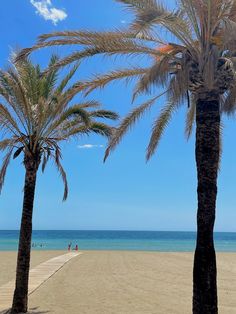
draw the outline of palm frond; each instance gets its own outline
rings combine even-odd
[[[177,104],[182,104],[185,102],[189,87],[188,85],[189,81],[188,80],[188,76],[187,71],[183,70],[180,70],[175,73],[175,74],[171,79],[168,85],[169,89],[168,90],[168,98],[172,100],[171,102],[173,102]]]
[[[56,83],[58,79],[58,70],[50,70],[52,71],[48,71],[47,75],[44,75],[42,78],[42,85],[41,83],[42,89],[41,94],[44,98],[48,98],[50,94],[54,89]],[[59,58],[57,55],[52,55],[49,64],[49,69],[52,69],[54,65],[58,62]]]
[[[12,134],[19,135],[20,133],[20,131],[18,127],[17,123],[9,111],[4,105],[0,104],[0,123],[1,125],[1,121],[4,126],[8,126],[8,128],[14,133]]]
[[[61,94],[76,72],[79,66],[78,62],[77,64],[73,66],[73,67],[70,71],[61,82],[59,85],[56,89],[55,94],[58,95],[56,94]],[[50,70],[50,67],[49,68]]]
[[[66,31],[54,32],[40,35],[38,38],[38,43],[42,43],[48,40],[48,39],[55,38],[54,40],[57,40],[58,38],[63,39],[68,38],[71,40],[81,40],[81,43],[84,44],[93,45],[93,44],[101,39],[101,33],[103,37],[104,36],[109,37],[109,39],[116,38],[114,39],[121,38],[135,38],[134,34],[129,31],[127,31],[116,29],[116,31],[106,31],[102,32],[86,30],[72,31]]]
[[[90,101],[81,102],[78,104],[75,105],[81,108],[81,109],[92,108],[97,108],[102,106],[103,105],[99,102],[94,100],[88,100]]]
[[[45,151],[43,154],[43,158],[42,161],[43,159],[42,164],[42,174],[44,172],[48,161]]]
[[[86,48],[80,51],[75,52],[66,57],[55,64],[52,68],[57,68],[82,59],[100,54],[111,56],[112,55],[118,55],[136,56],[141,54],[154,55],[161,55],[159,52],[142,42],[131,33],[115,32],[85,32],[80,32],[76,38],[71,38],[57,39],[48,41],[40,42],[31,48],[27,48],[22,50],[17,56],[17,60],[22,60],[35,50],[43,48],[52,46],[69,45],[79,45],[86,46]],[[149,41],[154,40],[150,37],[143,35],[142,37]]]
[[[191,101],[190,106],[188,109],[186,120],[185,127],[185,133],[187,140],[189,139],[192,133],[195,119],[196,111],[196,103],[194,98],[192,97]]]
[[[112,41],[104,40],[99,43],[95,43],[93,47],[86,48],[78,52],[74,52],[64,58],[60,60],[51,68],[52,70],[60,68],[72,63],[81,61],[83,59],[91,57],[98,55],[103,55],[107,56],[118,55],[130,57],[131,56],[136,56],[144,54],[155,56],[161,56],[162,54],[156,50],[144,45],[139,44],[134,41],[130,40],[118,40],[119,38]]]
[[[89,127],[89,132],[91,132],[95,133],[99,135],[106,136],[104,137],[110,138],[113,132],[113,128],[104,123],[98,122],[93,122]]]
[[[90,117],[95,118],[104,118],[113,120],[117,120],[119,117],[120,116],[116,113],[112,111],[106,110],[97,110],[95,111],[91,111],[89,114]]]
[[[33,47],[27,48],[22,49],[17,55],[15,59],[15,63],[16,63],[22,60],[25,60],[33,51],[47,47],[58,46],[72,45],[85,44],[89,41],[81,40],[78,38],[74,38],[70,39],[66,38],[64,39],[58,39],[45,42],[39,42],[35,45]]]
[[[162,84],[160,85],[166,86],[169,78],[169,74],[171,70],[169,63],[169,56],[166,56],[161,58],[159,62],[155,62],[148,70],[147,68],[144,74],[143,74],[137,83],[135,89],[134,88],[133,100],[141,93],[150,92],[150,90],[152,86]]]
[[[159,95],[149,100],[131,111],[121,122],[119,126],[115,129],[109,142],[105,153],[104,160],[105,161],[109,155],[111,151],[113,151],[118,144],[119,144],[123,137],[127,132],[144,114],[147,110],[149,110],[162,95]]]
[[[155,9],[157,5],[156,0],[117,0],[115,1],[126,5],[127,5],[127,7],[133,10],[133,9],[137,11],[138,13],[140,10],[149,9]]]
[[[111,135],[114,128],[104,123],[94,121],[89,124],[88,126],[82,125],[79,124],[77,120],[67,122],[59,132],[61,134],[61,138],[66,139],[66,138],[75,137],[80,138],[80,136],[87,135],[87,136],[93,133],[103,136],[108,137],[108,139]]]
[[[108,84],[114,81],[119,80],[125,79],[127,83],[130,79],[137,77],[139,77],[147,71],[147,68],[140,68],[136,67],[138,68],[125,69],[117,70],[111,72],[104,75],[97,75],[89,81],[84,82],[84,89],[85,95],[87,95],[97,88],[103,88]]]
[[[235,113],[236,107],[236,86],[233,86],[225,96],[225,98],[222,104],[222,111],[226,113],[227,115],[231,115]]]
[[[0,151],[3,151],[10,147],[12,147],[15,143],[15,141],[14,140],[10,138],[11,139],[5,139],[0,141]]]
[[[189,24],[187,20],[183,18],[183,15],[181,11],[172,12],[168,10],[161,4],[155,2],[155,6],[151,6],[138,11],[136,14],[135,20],[131,23],[130,29],[137,34],[141,34],[152,35],[152,31],[155,26],[159,25],[163,27],[176,36],[180,41],[186,45],[191,46],[192,42],[192,38],[191,29]]]
[[[8,165],[9,165],[11,157],[13,150],[13,148],[10,148],[5,156],[3,160],[2,166],[0,170],[0,193],[1,193],[5,178]]]
[[[17,117],[21,123],[24,129],[27,134],[26,128],[30,126],[28,124],[27,126],[28,120],[26,119],[30,119],[30,107],[28,98],[26,96],[26,91],[23,85],[24,85],[18,73],[16,69],[16,71],[11,68],[7,71],[0,71],[0,94],[6,101],[14,111]]]
[[[200,42],[201,40],[201,31],[199,25],[198,18],[196,13],[196,9],[192,0],[180,0],[180,4],[182,8],[182,11],[188,12],[188,17],[191,22],[192,27],[194,31],[196,37]]]
[[[154,123],[151,136],[148,147],[147,146],[146,160],[148,161],[152,156],[155,152],[160,140],[162,135],[163,135],[164,131],[168,124],[172,116],[172,115],[176,108],[176,104],[172,102],[170,102],[162,109],[161,113]]]
[[[71,107],[66,110],[60,115],[58,119],[55,119],[53,123],[50,124],[48,128],[44,131],[44,136],[46,137],[50,137],[54,135],[54,133],[58,133],[63,127],[66,122],[68,122],[68,126],[71,125],[68,121],[73,118],[75,118],[74,120],[77,125],[81,124],[81,123],[86,126],[90,125],[91,120],[90,119],[90,115],[84,108],[83,110],[80,106],[76,106],[76,105]]]
[[[100,38],[100,33],[96,32],[88,31],[59,31],[61,32],[56,32],[44,34],[39,36],[38,39],[38,43],[41,43],[53,38],[55,39],[53,40],[60,38],[71,38],[69,39],[78,38],[89,38],[93,40]],[[124,38],[139,39],[144,41],[151,42],[158,44],[163,44],[165,43],[156,37],[158,36],[154,36],[143,34],[139,34],[139,36],[138,37],[135,33],[128,30],[120,29],[116,28],[116,31],[112,32],[111,31],[107,32],[103,32],[103,34],[107,35],[111,38]],[[91,42],[90,45],[88,46],[91,46]],[[24,58],[24,53],[23,56]]]
[[[61,157],[61,153],[59,148],[57,146],[55,149],[55,154],[54,158],[55,162],[56,165],[60,175],[61,175],[64,185],[64,190],[63,201],[65,201],[67,199],[68,195],[68,188],[67,177],[65,172],[62,166],[60,161]]]
[[[88,112],[84,109],[82,109],[80,105],[74,105],[69,108],[62,114],[60,119],[61,121],[62,122],[68,119],[68,118],[72,118],[76,116],[82,122],[86,125],[89,125],[90,121],[90,113]]]

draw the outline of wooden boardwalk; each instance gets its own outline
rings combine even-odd
[[[47,261],[40,264],[31,270],[30,269],[29,282],[29,295],[32,293],[59,270],[70,260],[75,257],[81,254],[81,252],[71,252],[66,254],[55,257]],[[15,285],[15,280],[13,280],[0,287],[0,311],[6,310],[11,307],[12,301]]]

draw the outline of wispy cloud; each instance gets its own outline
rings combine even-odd
[[[54,25],[55,25],[60,21],[64,20],[67,16],[67,13],[63,10],[55,8],[52,4],[52,1],[50,0],[30,0],[31,4],[36,8],[36,13],[40,15],[46,20],[51,20]]]
[[[105,146],[103,145],[99,145],[89,144],[85,144],[83,145],[78,145],[78,148],[81,149],[87,149],[98,148],[102,148]]]
[[[122,25],[123,24],[126,24],[128,22],[125,20],[121,20]]]

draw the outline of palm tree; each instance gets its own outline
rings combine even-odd
[[[180,106],[188,103],[188,112],[186,121],[186,132],[187,138],[190,134],[196,120],[196,140],[195,151],[198,183],[197,238],[194,259],[193,284],[193,314],[199,314],[218,313],[217,300],[216,260],[213,235],[217,189],[217,183],[220,149],[220,124],[222,111],[229,113],[235,108],[236,100],[235,68],[236,38],[236,0],[179,0],[177,10],[169,10],[155,0],[115,0],[124,4],[134,15],[134,19],[127,29],[103,32],[79,31],[57,32],[40,36],[38,42],[34,47],[24,49],[18,57],[22,58],[38,48],[59,45],[78,45],[79,49],[56,63],[55,68],[97,55],[136,57],[144,57],[150,62],[147,67],[136,66],[123,69],[119,68],[104,75],[99,75],[83,83],[87,94],[97,88],[103,88],[110,82],[122,79],[136,79],[136,84],[134,89],[133,100],[141,93],[146,94],[160,87],[164,90],[161,95],[157,95],[131,111],[124,119],[114,133],[107,148],[105,159],[117,145],[130,127],[149,109],[154,105],[159,97],[165,95],[167,102],[154,122],[146,156],[148,161],[154,153],[165,128],[175,112]],[[75,84],[73,88],[81,89],[81,84]],[[164,39],[171,38],[171,43]],[[163,37],[163,29],[167,35]]]
[[[5,71],[0,70],[0,95],[2,99],[0,106],[0,126],[3,139],[0,142],[0,150],[6,152],[0,172],[0,191],[2,188],[7,168],[13,154],[13,160],[22,153],[25,170],[24,196],[19,243],[15,289],[11,313],[27,312],[28,294],[28,284],[32,229],[32,219],[36,180],[38,170],[41,163],[43,172],[49,159],[55,163],[64,183],[64,192],[63,201],[67,198],[68,190],[66,174],[61,164],[62,155],[59,143],[74,137],[96,133],[107,137],[111,135],[112,128],[107,125],[95,120],[99,118],[117,119],[117,115],[110,111],[97,109],[100,104],[94,100],[72,105],[70,103],[75,95],[67,85],[77,69],[76,65],[62,80],[58,80],[58,69],[42,77],[39,65],[33,65],[28,59],[15,64]],[[59,59],[53,56],[50,65],[54,64]]]

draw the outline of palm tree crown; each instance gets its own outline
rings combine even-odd
[[[235,0],[178,0],[178,10],[170,11],[155,0],[116,0],[126,5],[134,14],[134,19],[127,30],[117,30],[112,32],[69,31],[57,32],[40,36],[39,41],[34,47],[25,49],[17,56],[20,58],[39,48],[57,45],[77,45],[82,48],[54,64],[55,68],[69,64],[73,62],[99,54],[112,55],[124,55],[128,57],[146,55],[151,62],[150,66],[144,68],[139,66],[116,70],[106,74],[97,76],[91,80],[83,83],[83,88],[89,93],[96,88],[103,87],[114,80],[132,78],[138,78],[134,91],[134,98],[141,93],[145,93],[151,90],[153,86],[163,86],[167,97],[167,104],[162,110],[160,115],[154,123],[151,137],[147,151],[147,160],[153,155],[164,129],[176,108],[187,100],[189,107],[185,134],[190,135],[195,115],[196,98],[213,97],[220,96],[221,108],[228,113],[233,112],[236,101],[236,85],[235,68],[236,60],[235,56],[236,4]],[[107,155],[119,142],[130,126],[148,109],[157,101],[157,96],[133,110],[121,123],[111,140],[107,151]],[[163,28],[172,35],[173,42],[166,42],[160,32]],[[81,85],[75,85],[74,89],[81,90]]]
[[[101,105],[96,101],[89,101],[71,105],[71,101],[75,95],[70,88],[66,87],[73,76],[78,66],[76,66],[59,82],[57,69],[42,76],[39,65],[34,66],[29,59],[15,63],[7,71],[0,70],[0,95],[2,99],[0,103],[0,125],[2,133],[2,139],[0,142],[0,151],[7,151],[0,172],[0,191],[3,185],[7,167],[13,153],[13,158],[18,157],[23,151],[25,158],[32,157],[37,159],[39,164],[42,159],[42,170],[44,171],[47,161],[51,158],[55,163],[62,177],[65,186],[63,199],[66,199],[68,191],[66,175],[61,164],[61,152],[59,143],[67,140],[73,137],[91,133],[92,132],[109,137],[111,134],[112,128],[107,125],[96,120],[100,118],[116,119],[117,115],[110,111],[96,109]],[[52,66],[59,60],[56,56],[52,56],[50,64]]]

